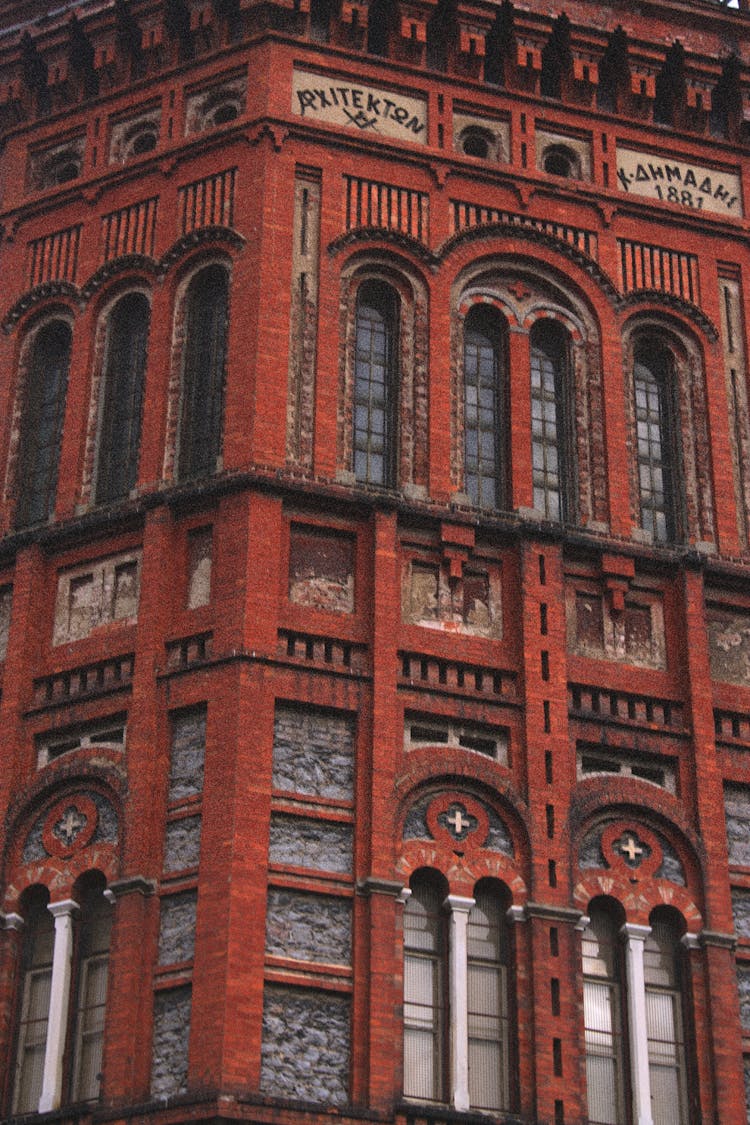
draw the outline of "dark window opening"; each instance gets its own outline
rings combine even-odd
[[[143,395],[150,313],[150,304],[143,293],[131,293],[120,299],[109,315],[103,377],[103,399],[100,420],[95,498],[97,503],[108,503],[125,497],[136,485],[140,442]]]
[[[16,512],[16,527],[25,527],[47,520],[54,512],[71,346],[71,330],[65,322],[55,321],[39,330],[32,344],[25,397],[25,405],[21,433],[18,473],[18,500]]]
[[[477,130],[471,130],[463,136],[462,144],[463,152],[467,155],[483,159],[488,159],[490,152],[490,145],[488,139],[484,134]]]
[[[532,458],[534,507],[551,521],[574,522],[576,516],[574,461],[574,439],[572,424],[569,349],[569,336],[557,322],[545,319],[537,322],[531,330],[531,398],[532,420]]]
[[[483,306],[474,306],[466,318],[464,341],[464,393],[465,489],[473,503],[481,508],[497,509],[505,506],[504,468],[506,449],[504,353],[501,325],[498,317]]]
[[[138,133],[131,143],[130,152],[131,156],[136,156],[146,154],[156,149],[157,137],[155,132],[149,129]]]
[[[204,269],[191,281],[186,298],[185,335],[182,384],[182,398],[179,436],[178,477],[182,479],[210,475],[216,471],[218,458],[221,450],[228,310],[229,282],[227,270],[215,264]]]
[[[634,353],[634,388],[638,482],[641,527],[657,542],[672,542],[679,536],[680,526],[676,416],[671,353],[655,339],[640,342]]]
[[[216,126],[229,123],[239,117],[239,108],[236,103],[231,102],[227,102],[218,106],[213,114],[213,124]]]
[[[574,152],[564,146],[553,146],[545,151],[543,158],[543,167],[545,172],[565,178],[578,178],[578,159]]]

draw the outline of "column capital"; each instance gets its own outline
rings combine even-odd
[[[25,920],[20,914],[13,912],[7,913],[0,913],[0,925],[2,929],[19,931],[23,930],[25,926]]]
[[[47,909],[53,916],[56,919],[62,916],[70,916],[77,912],[80,908],[79,904],[74,899],[64,899],[53,903],[49,903]]]
[[[735,934],[704,929],[698,936],[701,946],[706,947],[710,946],[732,950],[736,949],[737,939]]]
[[[369,896],[375,894],[380,894],[395,898],[400,899],[404,890],[408,890],[401,881],[371,875],[357,882],[356,889],[358,894],[365,896]]]
[[[526,910],[530,918],[539,918],[547,921],[571,924],[577,927],[583,915],[579,909],[560,905],[530,902],[526,903]]]
[[[509,923],[514,924],[518,924],[527,921],[529,916],[526,905],[514,904],[509,907],[506,912],[506,918]]]
[[[653,932],[651,927],[633,923],[626,923],[620,928],[619,933],[622,939],[626,941],[641,942],[645,943],[646,938]]]
[[[453,913],[457,913],[468,914],[475,904],[475,898],[449,894],[443,902],[443,906],[448,908]]]
[[[156,892],[157,885],[156,880],[150,879],[138,874],[134,874],[112,882],[108,886],[104,892],[104,896],[112,903],[129,894],[138,893],[145,897],[152,895]]]

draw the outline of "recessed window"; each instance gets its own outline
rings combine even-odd
[[[506,407],[504,353],[504,322],[494,312],[478,304],[471,309],[466,319],[464,334],[464,385],[465,489],[474,504],[485,509],[503,508],[505,499],[504,474],[506,425],[504,416]]]
[[[630,753],[620,753],[596,747],[579,749],[578,758],[578,778],[582,779],[590,776],[614,774],[646,781],[665,789],[671,793],[676,792],[676,779],[674,761],[652,755],[638,755]]]
[[[657,542],[668,542],[679,538],[681,513],[676,426],[677,410],[671,352],[656,338],[647,337],[639,341],[634,353],[633,374],[637,446],[637,460],[641,526]]]
[[[135,136],[130,145],[128,155],[133,156],[137,156],[146,154],[156,149],[157,137],[155,130],[148,129],[140,132]]]
[[[560,145],[547,148],[543,155],[543,168],[546,173],[565,178],[580,178],[578,157],[575,152],[565,146]]]
[[[443,745],[472,751],[506,764],[508,755],[508,730],[467,723],[457,724],[437,716],[406,715],[404,743],[406,750],[424,747]]]
[[[187,291],[185,305],[185,338],[183,360],[181,413],[178,446],[178,477],[183,480],[215,473],[221,448],[229,290],[229,273],[223,266],[216,264],[204,268],[191,281]]]
[[[54,183],[63,184],[77,178],[80,173],[80,166],[76,161],[68,160],[60,164],[56,164],[53,168],[51,178]]]
[[[361,285],[357,297],[355,331],[354,414],[353,437],[355,478],[360,482],[391,487],[395,474],[395,447],[397,380],[398,296],[389,285],[377,280],[367,280]]]
[[[541,319],[534,324],[531,331],[531,389],[534,507],[549,520],[571,522],[575,520],[575,498],[574,447],[569,355],[570,343],[568,334],[560,324],[550,319]]]
[[[77,750],[104,747],[121,751],[125,746],[126,729],[124,715],[118,715],[102,721],[45,735],[37,739],[37,767],[41,769],[48,764],[66,754]]]
[[[239,106],[233,102],[224,102],[218,106],[214,111],[212,117],[213,124],[217,126],[231,122],[238,118],[239,114]]]

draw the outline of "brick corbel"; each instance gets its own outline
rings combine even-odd
[[[616,556],[604,553],[601,558],[601,570],[610,612],[614,616],[621,614],[625,608],[625,596],[635,575],[635,564],[632,558]]]

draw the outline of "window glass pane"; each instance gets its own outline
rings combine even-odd
[[[23,973],[18,1031],[13,1106],[13,1113],[37,1112],[41,1094],[49,1008],[54,936],[54,920],[42,900],[34,903],[27,916],[23,953]]]
[[[443,1003],[443,920],[440,915],[441,895],[437,882],[427,877],[413,880],[412,892],[404,912],[404,1096],[429,1100],[440,1100],[443,1095],[443,1081],[442,1064],[445,1045],[443,1035],[444,1020]]]
[[[112,912],[107,901],[99,891],[91,895],[84,904],[80,922],[79,945],[79,968],[75,1015],[75,1038],[71,1095],[73,1101],[93,1100],[99,1097],[107,988],[109,950]]]
[[[499,326],[483,309],[472,309],[466,320],[464,339],[464,394],[465,490],[475,505],[496,509],[503,505],[502,484],[502,445],[503,441],[501,407],[501,344]]]
[[[644,971],[646,987],[646,1010],[650,1083],[654,1125],[679,1125],[685,1119],[687,1102],[686,1073],[678,958],[678,934],[670,919],[658,916],[652,920],[652,931],[646,940],[644,954]]]
[[[64,322],[56,321],[40,329],[32,344],[26,385],[19,457],[19,493],[16,514],[16,526],[23,527],[46,520],[53,514],[56,495],[58,468],[70,356],[71,340],[70,328]]]
[[[497,1110],[508,1108],[509,1098],[507,973],[504,962],[507,942],[502,904],[497,892],[480,886],[475,893],[475,904],[469,915],[467,931],[468,1056],[470,1105],[476,1109]]]
[[[354,403],[354,472],[357,480],[378,485],[391,485],[394,476],[395,402],[395,358],[397,315],[397,297],[388,285],[378,282],[364,282],[360,288],[357,299],[355,332]]]
[[[592,905],[589,924],[584,932],[582,945],[584,980],[583,994],[588,1106],[589,1121],[598,1125],[624,1125],[624,1060],[617,938],[615,920],[602,908]]]
[[[533,327],[531,337],[532,458],[534,495],[534,506],[550,520],[571,520],[574,515],[572,445],[570,433],[567,340],[565,333],[556,323],[541,321]]]
[[[670,367],[668,354],[656,343],[640,346],[636,351],[634,365],[634,389],[637,436],[637,460],[640,500],[641,525],[656,541],[665,541],[674,538],[676,530],[674,479],[676,470],[673,443],[673,424],[670,414]]]

